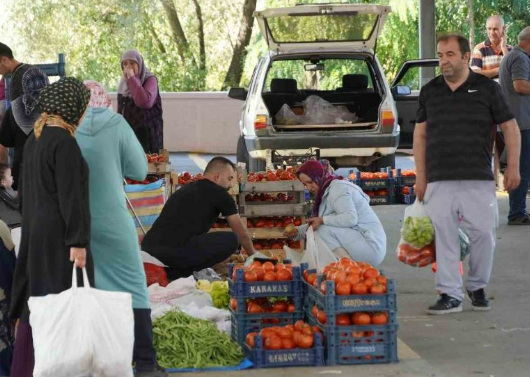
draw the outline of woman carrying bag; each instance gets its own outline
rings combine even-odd
[[[297,239],[304,239],[309,225],[338,259],[344,257],[359,261],[367,262],[375,266],[379,265],[385,257],[386,251],[386,235],[382,225],[377,216],[369,205],[369,197],[357,186],[339,176],[335,176],[325,169],[319,161],[306,161],[296,173],[298,178],[315,197],[315,202],[312,212],[312,217],[308,219],[306,224],[300,226],[291,231],[286,231],[285,235]]]
[[[88,180],[88,168],[74,137],[75,130],[83,118],[90,96],[90,91],[79,81],[73,78],[65,77],[43,89],[40,96],[40,104],[42,113],[34,125],[34,131],[28,139],[24,147],[22,180],[20,200],[24,221],[21,244],[14,276],[11,310],[11,318],[20,320],[18,327],[11,373],[11,377],[32,377],[35,362],[34,355],[32,332],[29,322],[28,298],[32,296],[43,296],[60,293],[72,287],[72,262],[78,267],[86,267],[90,281],[93,281],[93,266],[89,250],[90,228],[90,218]]]

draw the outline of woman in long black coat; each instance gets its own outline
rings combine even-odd
[[[29,315],[28,300],[30,296],[42,296],[59,293],[71,288],[72,276],[72,261],[78,267],[87,267],[89,278],[93,283],[93,269],[88,247],[90,236],[90,222],[88,180],[88,168],[73,135],[85,112],[90,98],[90,92],[81,82],[73,78],[64,78],[42,90],[40,98],[40,105],[43,112],[35,124],[33,133],[28,139],[25,145],[23,158],[21,202],[23,220],[21,245],[14,276],[11,317],[20,319],[15,344],[11,376],[22,377],[31,377],[33,373],[34,355]]]

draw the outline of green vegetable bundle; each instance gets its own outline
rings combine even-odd
[[[180,311],[170,311],[162,317],[156,320],[153,325],[154,343],[160,365],[165,368],[177,368],[181,369],[192,368],[196,369],[225,366],[234,366],[240,364],[244,357],[241,347],[232,341],[229,336],[219,331],[214,323],[194,318]]]
[[[401,230],[403,240],[407,242],[413,246],[419,249],[431,243],[434,239],[434,228],[431,221],[429,217],[416,217],[409,216],[405,220]]]
[[[213,301],[214,307],[221,309],[228,309],[229,300],[230,298],[229,294],[229,290],[227,282],[215,282],[212,284],[212,288],[210,292]]]

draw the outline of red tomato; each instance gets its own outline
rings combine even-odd
[[[296,311],[296,307],[295,307],[294,303],[289,303],[288,306],[287,312],[292,313],[294,313]]]
[[[325,324],[327,323],[327,319],[326,315],[324,311],[319,311],[317,315],[317,319],[319,323]]]
[[[247,271],[245,271],[244,276],[244,281],[249,282],[253,282],[257,281],[257,274],[251,270]]]
[[[278,281],[288,281],[292,280],[293,277],[291,272],[289,270],[285,269],[282,269],[278,271],[276,275]]]
[[[355,313],[352,318],[354,325],[363,326],[372,324],[371,323],[371,318],[369,314],[362,312],[360,313]]]
[[[258,266],[253,266],[255,267],[251,267],[250,270],[251,271],[255,273],[257,278],[257,281],[262,281],[264,277],[265,273],[265,271],[262,267]]]
[[[276,281],[276,274],[272,271],[267,271],[264,276],[263,280],[266,281]]]
[[[292,349],[296,348],[296,344],[294,340],[289,338],[284,338],[286,339],[282,339],[282,348],[285,349]]]
[[[272,335],[266,339],[265,342],[265,348],[271,350],[278,350],[282,348],[282,339],[278,336],[276,335]]]
[[[237,309],[237,300],[235,298],[231,298],[230,301],[230,306],[232,309],[232,310],[236,311]]]
[[[353,294],[364,295],[368,293],[368,287],[363,283],[359,283],[353,286],[352,287],[352,292]]]
[[[259,334],[255,332],[250,332],[252,333],[247,334],[245,341],[246,344],[249,345],[250,348],[254,348],[255,344],[255,337]]]
[[[303,327],[302,332],[302,334],[310,335],[314,334],[313,333],[312,327],[309,324],[305,324]]]
[[[262,266],[266,272],[270,271],[274,271],[275,267],[274,269],[274,264],[272,262],[266,261],[268,262],[264,262]]]
[[[303,320],[297,320],[294,325],[295,330],[299,331],[301,332],[305,324]]]
[[[375,325],[384,325],[388,323],[388,317],[386,313],[384,312],[376,312],[372,314],[371,322]]]
[[[314,315],[312,316],[316,318],[319,310],[318,309],[318,308],[315,304],[312,309],[311,314]]]
[[[351,287],[350,283],[346,282],[341,282],[337,284],[336,285],[335,291],[337,295],[350,295],[351,293]]]
[[[350,326],[351,324],[350,318],[348,314],[337,314],[336,317],[336,322],[337,326]]]
[[[293,339],[293,331],[286,327],[282,327],[278,332],[278,336],[283,339]]]
[[[278,301],[273,304],[273,312],[286,312],[288,307],[288,304],[284,301]]]
[[[310,348],[312,347],[314,342],[313,335],[310,335],[302,334],[299,339],[298,346],[301,348],[306,348],[304,349]]]
[[[370,293],[373,294],[382,294],[386,293],[386,286],[378,283],[370,287]]]

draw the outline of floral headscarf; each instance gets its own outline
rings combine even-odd
[[[92,108],[111,108],[112,104],[111,99],[106,89],[99,83],[93,80],[86,80],[82,83],[90,90],[90,100],[88,106]]]
[[[43,112],[37,121],[34,126],[35,136],[38,140],[42,132],[44,125],[51,124],[59,126],[67,130],[73,136],[78,125],[88,105],[90,98],[90,90],[87,89],[82,82],[72,77],[63,77],[58,81],[48,86],[42,90],[39,101],[40,107]]]
[[[344,178],[341,176],[335,176],[325,169],[323,165],[317,161],[311,160],[306,162],[300,167],[296,173],[299,178],[301,174],[305,174],[314,182],[319,186],[319,188],[312,211],[312,216],[318,216],[319,208],[322,201],[322,198],[326,190],[334,179],[342,180]]]

